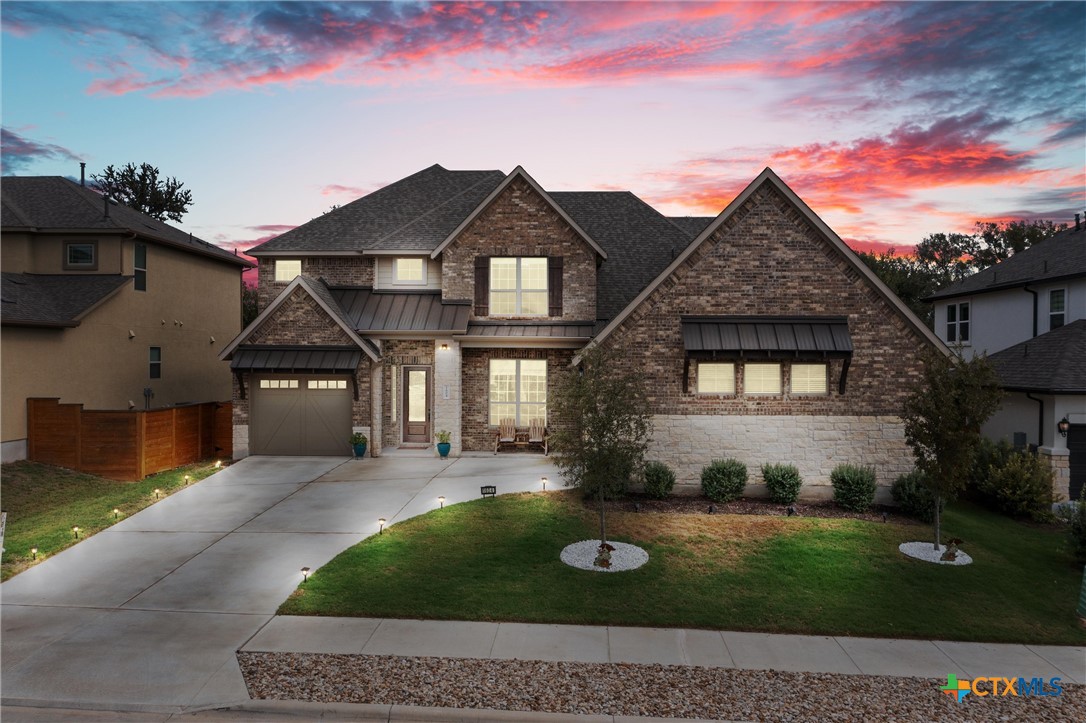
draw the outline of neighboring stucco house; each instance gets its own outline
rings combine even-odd
[[[454,454],[492,450],[498,421],[512,417],[523,430],[536,418],[560,426],[546,411],[551,378],[591,342],[622,347],[625,360],[649,371],[655,430],[650,456],[674,466],[685,489],[696,489],[701,467],[714,458],[733,455],[749,464],[754,482],[762,462],[795,462],[809,484],[805,496],[825,495],[830,470],[842,461],[873,465],[883,485],[912,466],[898,413],[908,388],[920,375],[919,356],[926,345],[943,345],[770,169],[763,172],[716,218],[666,218],[629,192],[547,192],[520,167],[507,175],[497,171],[450,171],[435,165],[289,231],[248,252],[259,260],[260,316],[222,352],[234,371],[235,454],[347,454],[351,430],[369,435],[371,455],[396,446],[430,447],[436,430],[450,430]]]
[[[1001,408],[984,427],[986,437],[1003,439],[1019,447],[1034,446],[1056,472],[1055,490],[1066,498],[1077,499],[1086,480],[1086,258],[1086,227],[1077,220],[1074,226],[995,265],[944,288],[928,299],[934,303],[937,334],[950,345],[959,346],[967,357],[986,352],[1000,376],[1007,394]],[[1066,436],[1058,430],[1061,419],[1069,425]]]
[[[253,264],[165,223],[103,198],[100,194],[62,177],[4,177],[0,183],[2,202],[2,300],[0,320],[2,335],[3,462],[26,458],[26,398],[49,397],[95,409],[155,408],[188,402],[225,401],[231,397],[230,375],[218,359],[220,350],[240,329],[241,272]]]

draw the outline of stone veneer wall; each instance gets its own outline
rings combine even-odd
[[[442,252],[442,299],[447,300],[474,300],[476,256],[542,256],[563,258],[563,304],[561,317],[527,317],[533,320],[557,319],[570,320],[594,320],[596,316],[596,253],[527,182],[517,179]]]
[[[654,431],[647,458],[667,463],[676,473],[676,494],[699,494],[701,469],[713,459],[731,457],[746,463],[753,492],[761,492],[760,468],[763,464],[782,463],[795,464],[804,480],[801,497],[811,499],[832,498],[829,476],[833,468],[842,463],[874,466],[878,483],[888,487],[896,477],[912,470],[912,457],[904,439],[903,425],[897,416],[757,415],[701,415],[695,416],[653,415]]]
[[[401,443],[403,422],[403,389],[402,366],[407,365],[429,366],[433,370],[434,362],[434,342],[430,340],[384,340],[382,344],[383,377],[382,402],[382,446],[395,447]],[[396,382],[396,392],[397,416],[395,421],[391,420],[392,388],[392,381],[395,376]],[[433,411],[433,401],[431,397],[430,404]]]
[[[343,285],[372,286],[374,278],[374,258],[358,256],[302,257],[302,275],[315,279],[324,278],[330,285]],[[258,263],[258,309],[261,311],[281,292],[288,282],[274,282],[274,258],[259,258]]]
[[[1053,492],[1057,500],[1067,501],[1070,497],[1070,461],[1069,452],[1058,452],[1050,448],[1044,447],[1037,449],[1042,460],[1046,461],[1053,473]]]
[[[462,350],[462,418],[461,430],[463,451],[493,451],[495,428],[489,424],[489,359],[547,359],[548,399],[551,397],[555,372],[570,366],[574,351],[561,349],[491,349],[467,348]],[[548,409],[547,430],[555,430],[563,421],[554,419]]]
[[[439,339],[433,342],[435,359],[434,376],[433,427],[436,436],[436,431],[445,430],[451,432],[451,442],[450,456],[457,456],[463,451],[460,419],[462,414],[461,363],[461,345],[452,339]],[[444,390],[448,386],[448,398],[445,397]],[[441,349],[442,344],[448,345],[447,349]]]

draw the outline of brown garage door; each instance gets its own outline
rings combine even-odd
[[[250,453],[255,454],[278,455],[350,455],[350,446],[352,401],[348,377],[330,375],[318,376],[282,375],[257,376],[251,383],[250,436]]]

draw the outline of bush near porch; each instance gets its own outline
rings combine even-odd
[[[962,538],[975,563],[964,568],[935,565],[907,558],[896,549],[899,543],[923,537],[923,527],[856,520],[732,515],[609,513],[612,539],[639,544],[650,552],[650,561],[637,571],[602,573],[573,569],[558,561],[563,546],[594,536],[595,517],[573,492],[513,495],[451,506],[396,525],[350,549],[314,573],[280,608],[280,614],[389,617],[706,628],[791,633],[1082,645],[1086,634],[1074,610],[1082,576],[1060,531],[1018,523],[968,503],[957,503],[945,512],[945,533]]]

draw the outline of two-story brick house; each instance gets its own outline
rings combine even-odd
[[[437,430],[452,432],[453,453],[492,450],[497,423],[510,417],[523,429],[534,419],[560,424],[546,412],[550,381],[587,343],[619,344],[628,360],[650,371],[656,430],[652,456],[675,466],[683,483],[696,485],[700,467],[716,456],[735,455],[756,469],[763,462],[796,462],[816,495],[840,461],[875,465],[883,484],[912,466],[897,414],[909,384],[918,377],[921,348],[940,343],[785,184],[767,169],[717,218],[667,218],[628,192],[546,192],[520,167],[508,175],[495,171],[450,171],[435,165],[324,215],[249,251],[259,262],[261,314],[223,353],[235,376],[235,454],[346,454],[351,430],[367,432],[375,456],[391,446],[430,446]]]

